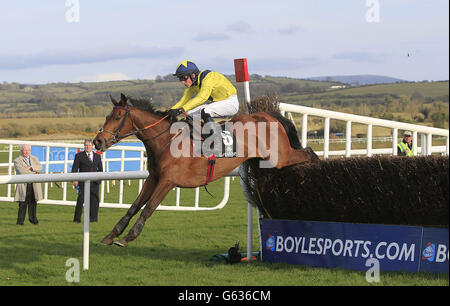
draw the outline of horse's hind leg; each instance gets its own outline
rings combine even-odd
[[[135,224],[126,236],[114,242],[118,246],[126,247],[130,241],[132,241],[138,237],[142,230],[144,226],[146,219],[149,218],[167,194],[175,185],[175,184],[166,181],[164,182],[158,183],[150,199],[144,208],[141,214]]]
[[[145,182],[139,195],[137,198],[128,210],[125,216],[123,216],[119,222],[115,226],[111,232],[101,241],[101,244],[106,245],[111,245],[115,237],[121,235],[124,230],[128,225],[131,219],[141,208],[149,199],[155,187],[156,183],[156,178],[148,177]]]

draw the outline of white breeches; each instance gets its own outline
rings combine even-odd
[[[200,116],[202,108],[207,113],[211,115],[211,117],[229,117],[233,116],[238,112],[239,108],[239,103],[237,95],[233,95],[228,98],[224,100],[214,102],[206,104],[203,104],[193,109],[188,111],[187,113],[192,116]]]

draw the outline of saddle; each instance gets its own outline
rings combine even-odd
[[[189,117],[186,121],[189,125],[190,129],[190,138],[194,145],[194,150],[199,150],[195,152],[202,154],[201,156],[209,157],[214,155],[217,158],[230,158],[237,157],[237,142],[232,130],[228,128],[225,124],[226,121],[222,121],[217,123],[209,121],[202,120],[201,123],[200,131],[196,130],[192,121]]]
[[[237,157],[237,142],[232,130],[229,130],[224,121],[217,123],[208,115],[202,111],[202,119],[200,127],[195,127],[191,116],[183,120],[187,122],[190,128],[190,136],[195,152],[200,155],[208,158],[208,165],[206,175],[205,188],[208,183],[212,181],[215,166],[217,158],[230,158]]]

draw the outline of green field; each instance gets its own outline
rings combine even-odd
[[[449,286],[448,274],[412,273],[381,273],[380,283],[367,283],[364,272],[255,262],[232,265],[209,260],[215,255],[224,253],[239,240],[244,253],[246,249],[247,205],[240,190],[239,179],[232,181],[231,196],[227,205],[222,210],[199,212],[182,212],[156,211],[146,225],[140,237],[127,248],[112,246],[102,246],[98,243],[125,213],[123,209],[100,209],[99,222],[91,224],[90,270],[81,272],[80,283],[67,283],[65,276],[67,271],[66,260],[76,257],[82,264],[82,239],[83,225],[72,223],[74,207],[38,205],[39,226],[26,223],[23,227],[15,225],[17,214],[17,203],[0,203],[0,286],[19,285],[121,285],[192,286],[203,285],[296,286],[365,285]],[[167,107],[173,104],[182,93],[182,89],[177,82],[130,81],[118,82],[33,85],[7,84],[0,88],[0,138],[42,140],[69,139],[93,137],[112,107],[107,98],[110,93],[117,97],[122,92],[134,96],[151,96],[158,106]],[[439,127],[448,128],[448,82],[416,83],[364,86],[339,90],[326,90],[331,83],[282,78],[266,77],[251,80],[252,97],[279,92],[279,101],[375,117],[392,115],[394,120]],[[208,190],[214,195],[214,199],[202,191],[200,198],[208,207],[217,204],[222,197],[223,180],[209,184]],[[137,195],[137,183],[126,185],[124,202],[131,203]],[[308,131],[323,128],[323,119],[309,118]],[[190,189],[181,191],[183,202],[194,203],[194,191]],[[50,189],[50,199],[62,199],[62,189],[56,186]],[[106,202],[118,201],[117,184],[105,198]],[[389,135],[391,130],[374,127],[373,136]],[[352,134],[365,133],[366,126],[354,124]],[[175,193],[171,191],[163,204],[174,204]],[[340,122],[331,121],[331,127],[340,131],[345,129]],[[259,250],[257,230],[253,234],[254,250]],[[392,147],[390,143],[373,142],[374,147]],[[344,144],[330,144],[330,150],[344,149]],[[69,188],[68,200],[76,200],[75,191]],[[310,143],[314,150],[321,151],[324,145]],[[352,149],[365,148],[365,143],[352,144]],[[8,154],[0,151],[0,161],[5,162]],[[6,186],[0,184],[0,194],[5,195]],[[433,145],[442,145],[444,140],[433,140]],[[300,116],[294,115],[296,122],[301,123]],[[3,167],[0,171],[3,175],[7,168]],[[254,220],[255,230],[258,223]]]
[[[381,273],[380,283],[367,283],[365,277],[365,271],[353,271],[338,269],[326,269],[284,264],[273,264],[257,262],[243,263],[231,265],[210,260],[214,255],[226,253],[238,240],[244,253],[246,249],[247,213],[247,205],[240,190],[239,178],[231,182],[231,196],[227,205],[221,210],[198,212],[181,212],[157,211],[147,222],[141,235],[126,248],[121,248],[114,246],[102,246],[98,243],[124,214],[126,210],[101,208],[99,214],[99,223],[91,223],[90,242],[90,266],[88,271],[80,271],[80,283],[67,283],[65,277],[67,270],[66,261],[71,258],[77,258],[82,266],[82,242],[83,224],[76,224],[72,222],[74,207],[43,205],[38,206],[39,226],[34,226],[26,221],[24,226],[15,225],[17,214],[17,203],[0,203],[0,286],[19,285],[137,285],[166,286],[201,286],[205,285],[222,286],[304,286],[356,285],[360,286],[373,285],[394,286],[398,285],[417,286],[448,286],[449,282],[448,274],[413,273]],[[211,184],[209,190],[215,197],[214,199],[202,192],[200,198],[211,205],[219,202],[222,196],[222,180]],[[125,185],[125,201],[134,200],[137,183],[133,182],[132,186]],[[193,203],[194,190],[190,189],[182,189],[182,197],[189,203]],[[255,218],[254,222],[253,249],[258,250],[259,244]],[[55,186],[50,191],[51,195],[59,194],[62,190]],[[174,191],[166,201],[173,203]],[[116,190],[112,190],[109,196],[114,197]],[[5,186],[0,186],[0,191],[3,195]],[[74,199],[74,193],[69,196]]]

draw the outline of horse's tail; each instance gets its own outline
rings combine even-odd
[[[285,130],[289,139],[290,144],[292,148],[297,149],[303,149],[303,148],[299,140],[297,130],[295,126],[292,121],[277,112],[269,112],[269,114],[279,121],[281,123]]]

